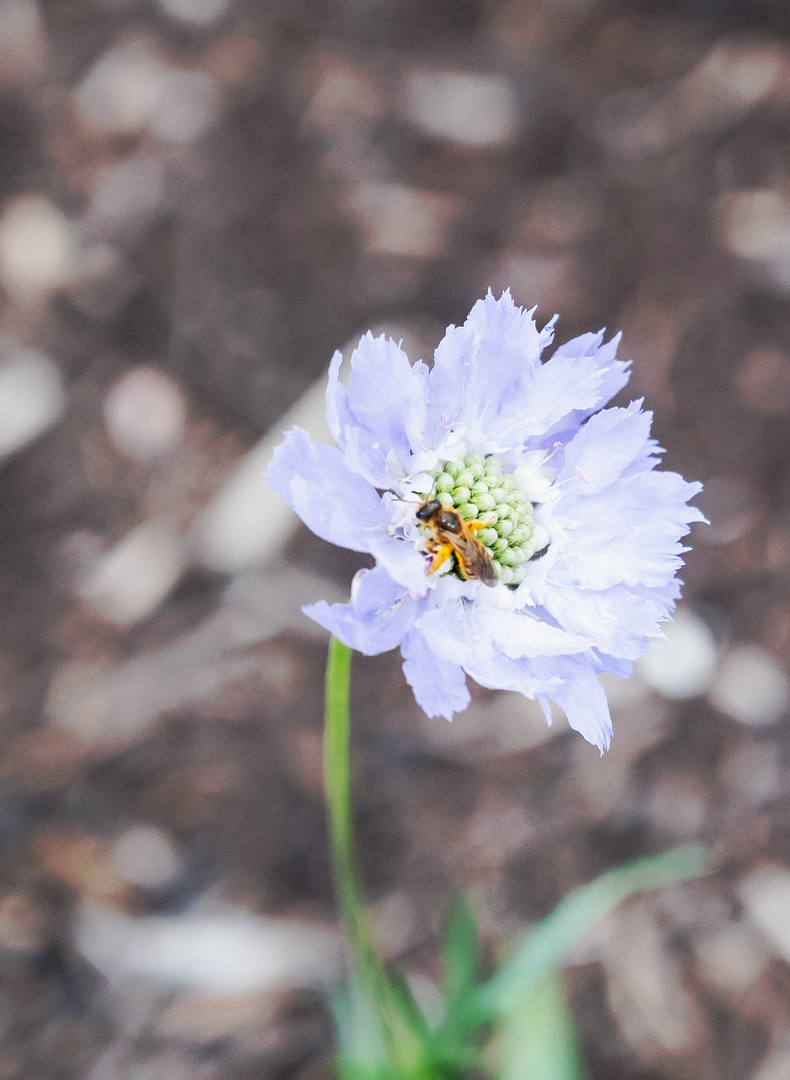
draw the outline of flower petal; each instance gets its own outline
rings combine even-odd
[[[375,338],[368,332],[360,341],[351,358],[352,373],[347,391],[340,382],[339,373],[343,360],[342,353],[335,353],[330,364],[327,389],[327,415],[330,431],[344,454],[348,467],[381,488],[389,487],[393,478],[405,475],[409,470],[410,456],[422,446],[427,406],[429,375],[427,367],[420,362],[413,366],[398,345],[383,336]]]
[[[562,675],[553,669],[563,658],[526,658],[514,659],[506,656],[497,649],[493,649],[470,658],[464,667],[467,672],[479,685],[493,689],[504,689],[518,692],[531,699],[535,699],[540,693],[550,693],[562,683]]]
[[[604,691],[591,665],[570,656],[564,663],[564,678],[560,686],[547,695],[559,705],[565,713],[570,727],[582,734],[586,740],[599,748],[602,754],[609,747],[612,733],[612,723],[607,699]]]
[[[677,531],[673,526],[658,522],[623,529],[619,534],[595,533],[582,534],[567,547],[567,558],[557,562],[556,574],[586,590],[601,591],[622,583],[634,587],[642,585],[650,587],[664,586],[673,577],[683,564],[682,554],[689,549],[677,541]]]
[[[612,438],[612,457],[629,473],[624,478],[616,479],[601,490],[598,486],[613,478],[605,455],[600,448],[609,444],[605,439],[582,442],[591,453],[580,453],[578,457],[585,465],[581,476],[567,476],[553,516],[567,538],[551,569],[551,580],[556,584],[600,591],[622,583],[632,587],[660,587],[670,581],[682,563],[681,556],[686,549],[678,542],[689,530],[690,522],[704,520],[701,510],[686,503],[701,489],[701,485],[684,481],[677,473],[652,471],[656,460],[642,461],[639,471],[631,473],[629,460],[638,458],[635,421],[647,415],[631,413],[627,410],[608,410],[599,416],[615,413],[613,432],[620,431],[621,439]],[[599,417],[593,417],[580,432],[578,437]],[[599,442],[599,449],[591,450],[592,442]]]
[[[661,635],[661,624],[668,617],[670,609],[651,595],[641,595],[621,585],[602,591],[583,590],[575,585],[561,588],[556,587],[545,590],[540,601],[546,609],[566,630],[585,635],[601,652],[632,660],[639,659],[647,650],[647,639]]]
[[[563,492],[557,511],[558,516],[572,518],[578,531],[586,533],[615,533],[621,530],[624,524],[648,525],[659,520],[672,527],[677,537],[685,535],[691,522],[706,520],[698,508],[686,504],[703,488],[699,482],[686,482],[679,474],[665,471],[652,471],[624,477],[592,498],[586,498],[583,488]]]
[[[574,409],[592,409],[600,400],[604,371],[593,358],[557,354],[544,365],[540,360],[541,349],[552,339],[553,321],[539,334],[532,315],[535,310],[525,311],[515,305],[508,290],[496,301],[490,291],[484,300],[477,302],[462,328],[450,327],[437,350],[431,376],[431,396],[426,437],[429,446],[439,445],[448,429],[460,427],[468,433],[468,439],[477,446],[492,445],[503,451],[522,444],[529,439],[537,439]]]
[[[422,429],[419,419],[421,409],[427,408],[427,370],[422,364],[414,371],[406,355],[396,343],[382,335],[375,339],[369,331],[361,340],[351,359],[352,373],[348,388],[348,404],[358,423],[367,430],[383,452],[393,450],[404,471],[408,470],[409,458],[413,449],[407,433],[406,416],[410,417],[410,425],[417,428],[414,433],[422,441]]]
[[[348,470],[339,449],[319,443],[313,443],[307,432],[295,426],[287,435],[284,442],[276,449],[268,473],[268,482],[271,489],[283,495],[289,505],[312,531],[329,542],[357,551],[370,551],[372,542],[377,533],[382,533],[386,523],[386,517],[380,497],[372,486],[361,477]]]
[[[416,550],[412,543],[408,541],[392,538],[382,534],[372,538],[369,550],[374,556],[379,564],[383,566],[392,579],[421,597],[426,594],[432,584],[426,572],[428,565],[425,555]]]
[[[508,611],[486,603],[482,594],[476,602],[469,603],[461,599],[436,607],[423,613],[420,620],[421,629],[432,648],[441,655],[455,657],[465,668],[474,657],[493,649],[512,659],[563,655],[584,651],[591,647],[590,638],[563,630],[546,622],[526,611]]]
[[[558,347],[551,358],[564,356],[580,358],[591,357],[601,372],[600,397],[597,407],[605,406],[627,383],[630,377],[630,361],[620,361],[615,358],[622,336],[619,332],[607,342],[603,342],[604,330],[597,333],[587,333],[579,336]],[[572,412],[564,420],[564,427],[575,428],[589,415],[589,410]]]
[[[622,583],[632,587],[662,587],[669,582],[682,564],[682,555],[687,549],[679,541],[688,532],[691,521],[705,520],[700,510],[681,501],[696,494],[700,485],[686,483],[676,474],[662,472],[645,474],[618,482],[596,496],[579,500],[570,509],[574,512],[573,531],[551,571],[551,578],[555,584],[568,586],[579,585],[586,590],[600,591]]]
[[[326,394],[327,422],[331,433],[337,444],[342,448],[345,429],[355,424],[355,419],[348,404],[348,397],[345,387],[339,382],[339,374],[344,358],[342,352],[336,350],[331,359],[329,368]]]
[[[347,468],[365,478],[374,487],[385,488],[389,486],[390,479],[385,452],[368,429],[362,427],[350,408],[347,391],[339,380],[339,373],[343,360],[343,354],[336,350],[330,363],[326,395],[327,405],[327,421],[332,434],[343,453]]]
[[[418,603],[380,567],[367,571],[361,571],[356,575],[352,591],[353,602],[351,606],[342,604],[329,605],[324,601],[303,607],[303,612],[323,626],[348,646],[366,655],[376,655],[396,647],[411,629],[418,610]]]
[[[602,374],[592,359],[555,356],[538,368],[521,394],[517,408],[509,409],[509,423],[499,423],[499,438],[510,446],[540,439],[571,410],[591,409],[599,402]]]
[[[411,368],[409,378],[408,391],[404,403],[404,427],[408,443],[413,453],[417,454],[425,445],[425,432],[428,416],[428,412],[430,388],[430,370],[427,365],[420,360],[414,363]]]
[[[450,326],[436,351],[430,378],[430,400],[425,443],[430,447],[439,446],[448,428],[462,426],[476,434],[496,438],[503,419],[502,410],[515,408],[514,397],[521,403],[532,373],[539,366],[542,343],[531,312],[515,305],[508,289],[497,301],[489,289],[486,298],[476,303],[462,328]]]
[[[461,666],[438,657],[430,648],[421,632],[413,631],[404,638],[401,649],[404,660],[403,669],[407,681],[412,687],[417,703],[429,717],[442,716],[451,722],[455,713],[466,709],[470,701],[470,696],[466,683],[466,676]]]
[[[624,408],[610,408],[591,416],[565,448],[565,463],[559,479],[571,485],[583,496],[594,495],[617,480],[625,469],[640,455],[648,440],[652,421],[652,412],[641,412],[641,401],[637,401]]]

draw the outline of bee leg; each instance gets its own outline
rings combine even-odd
[[[438,549],[427,572],[429,575],[436,572],[453,553],[453,547],[449,544],[443,544]]]
[[[466,523],[469,528],[475,532],[477,532],[487,527],[488,527],[488,523],[483,521],[477,520],[471,520]]]

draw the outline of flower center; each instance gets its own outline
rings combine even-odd
[[[513,476],[503,472],[501,462],[494,456],[471,453],[461,462],[447,462],[442,471],[429,473],[434,479],[433,490],[422,497],[426,500],[437,498],[447,510],[455,510],[463,520],[482,522],[485,527],[476,531],[475,536],[485,547],[500,581],[508,585],[519,585],[526,573],[526,563],[547,544],[548,537],[544,529],[536,525],[532,516],[533,506],[518,489]],[[463,578],[457,558],[454,573]],[[421,525],[426,537],[430,530]]]

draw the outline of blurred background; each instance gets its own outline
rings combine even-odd
[[[450,895],[465,888],[475,900],[490,954],[572,888],[611,866],[691,840],[715,843],[725,868],[716,878],[629,902],[586,943],[565,975],[586,1061],[595,1080],[783,1080],[790,1075],[790,690],[790,8],[772,0],[0,0],[0,1080],[253,1080],[327,1077],[331,1035],[320,987],[340,970],[323,824],[320,735],[326,635],[299,613],[302,602],[345,599],[360,558],[315,540],[266,489],[261,475],[284,427],[296,421],[322,437],[323,377],[332,351],[372,328],[400,338],[412,358],[429,358],[447,323],[458,323],[489,286],[560,320],[556,342],[602,326],[625,331],[620,356],[636,360],[626,398],[645,396],[670,467],[707,485],[699,502],[712,524],[693,531],[683,606],[665,644],[627,682],[609,681],[616,736],[606,757],[516,695],[473,689],[473,705],[450,726],[417,710],[395,654],[354,661],[354,755],[362,866],[384,950],[404,968],[427,1008],[436,993],[435,935]]]

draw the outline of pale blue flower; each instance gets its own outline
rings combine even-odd
[[[627,676],[672,612],[679,594],[682,538],[702,513],[686,504],[701,488],[675,473],[656,471],[660,449],[650,437],[651,414],[637,401],[624,408],[602,408],[628,381],[628,364],[616,359],[617,338],[604,342],[603,333],[582,335],[541,359],[553,336],[554,319],[539,333],[531,312],[515,306],[508,291],[497,301],[490,293],[474,307],[463,327],[449,327],[429,369],[421,360],[413,365],[395,342],[365,334],[353,355],[347,391],[338,380],[343,356],[336,352],[329,369],[326,412],[336,447],[313,443],[305,431],[294,427],[275,454],[268,480],[313,531],[330,542],[372,555],[377,565],[355,576],[350,605],[315,603],[304,611],[351,647],[370,656],[400,646],[406,678],[424,712],[449,718],[469,704],[466,674],[485,687],[515,690],[540,702],[549,720],[549,698],[563,708],[570,725],[603,750],[610,744],[611,720],[599,673]],[[462,563],[452,558],[430,575],[429,535],[414,514],[423,502],[438,497],[463,517],[480,519],[487,528],[478,533],[500,579],[492,587],[462,577]]]

